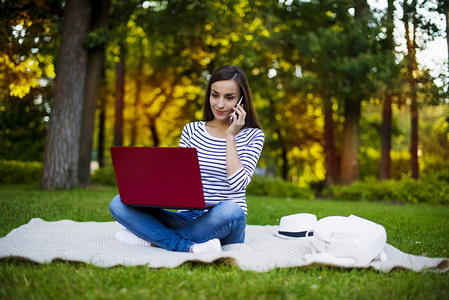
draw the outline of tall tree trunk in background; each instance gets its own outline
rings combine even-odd
[[[325,150],[325,159],[326,173],[325,186],[328,187],[338,182],[338,165],[336,149],[335,144],[335,135],[333,115],[332,102],[330,95],[324,95],[324,113],[325,121],[324,128]]]
[[[345,110],[344,115],[345,119],[344,124],[342,149],[340,165],[340,169],[341,175],[340,179],[342,184],[347,185],[351,184],[359,179],[359,163],[358,159],[359,139],[359,123],[361,112],[361,106],[362,96],[354,95],[352,95],[346,99],[344,107]],[[355,3],[355,19],[359,21],[363,18],[368,8],[367,0],[357,0]],[[351,56],[355,57],[359,54],[357,51],[359,43],[358,38],[353,37],[351,48]],[[351,78],[352,74],[348,74],[353,89],[358,89],[362,88],[355,84],[359,78]],[[354,93],[361,95],[360,92],[355,91]],[[363,26],[367,26],[365,23]]]
[[[80,133],[85,86],[88,52],[83,43],[90,29],[91,13],[91,0],[67,0],[64,12],[65,17],[59,51],[56,72],[57,76],[54,91],[54,98],[52,103],[45,147],[43,169],[41,181],[45,189],[67,189],[78,185],[78,172]]]
[[[115,115],[114,138],[114,146],[123,146],[123,121],[124,99],[124,89],[125,83],[124,79],[125,75],[125,65],[123,52],[120,56],[121,60],[120,62],[116,64],[116,92]],[[121,51],[123,51],[124,45],[122,43]]]
[[[385,180],[391,178],[391,158],[390,154],[391,150],[391,141],[392,133],[391,135],[392,121],[392,101],[393,97],[391,93],[388,93],[384,100],[382,114],[381,137],[381,155],[380,176],[380,180]]]
[[[143,74],[144,55],[143,42],[141,38],[140,40],[139,47],[140,51],[140,55],[139,60],[137,67],[137,77],[135,78],[136,82],[136,88],[134,108],[134,115],[132,120],[131,129],[131,140],[130,145],[135,146],[137,141],[138,133],[138,122],[140,118],[140,114],[142,102],[142,94],[143,80],[144,72]]]
[[[390,154],[391,150],[392,126],[392,117],[393,87],[390,80],[389,82],[388,80],[386,93],[383,105],[381,132],[381,153],[380,176],[380,181],[392,178],[391,177],[391,158]],[[386,27],[386,36],[384,50],[387,57],[394,52],[394,13],[395,9],[394,4],[394,0],[388,0]]]
[[[100,98],[99,120],[98,139],[98,158],[99,168],[101,168],[105,167],[106,161],[105,162],[104,152],[105,134],[106,112],[106,106],[105,101],[107,100],[101,97]]]
[[[361,99],[346,99],[345,104],[343,136],[341,160],[341,165],[340,169],[341,175],[341,184],[348,185],[358,180],[359,176],[358,148],[359,144],[359,122],[361,111]]]
[[[417,0],[413,0],[410,6],[406,0],[403,8],[404,11],[403,20],[405,27],[405,34],[407,46],[407,57],[406,55],[407,63],[408,79],[410,90],[410,97],[411,103],[410,107],[411,119],[411,139],[410,148],[411,160],[410,162],[411,166],[412,178],[419,179],[418,145],[418,110],[417,89],[416,74],[417,70],[416,49],[417,11],[416,12]],[[409,28],[411,24],[413,28]]]
[[[125,62],[127,55],[127,44],[126,40],[127,34],[127,24],[133,11],[131,7],[135,5],[131,3],[133,1],[127,0],[126,0],[112,2],[117,5],[118,10],[114,22],[116,24],[116,33],[119,40],[118,44],[120,53],[119,56],[119,61],[116,65],[115,69],[116,73],[115,88],[116,92],[115,111],[114,137],[113,146],[123,146],[123,132],[124,122],[123,118],[124,108],[125,84],[126,62]]]
[[[412,176],[416,181],[419,177],[419,172],[418,149],[418,145],[419,141],[418,136],[418,106],[416,92],[412,97],[412,101],[410,109],[411,113],[411,144],[410,148],[411,158],[411,168]]]
[[[149,127],[151,134],[153,143],[153,147],[159,147],[160,141],[160,140],[156,125],[156,118],[149,118]]]
[[[276,142],[277,148],[281,150],[280,153],[280,162],[281,160],[282,164],[280,167],[277,163],[275,168],[281,167],[281,173],[281,178],[286,181],[288,180],[288,173],[289,167],[287,153],[288,155],[288,151],[287,147],[284,142],[279,126],[280,126],[277,121],[273,121],[273,132],[277,133],[278,138]],[[269,102],[270,106],[269,111],[270,119],[272,120],[276,120],[275,115],[276,117],[277,111],[276,102],[274,99],[270,99]]]
[[[88,185],[90,182],[90,165],[93,146],[93,134],[95,126],[95,113],[97,105],[97,98],[101,80],[102,69],[104,68],[104,61],[105,57],[104,48],[105,44],[100,44],[89,50],[86,84],[81,132],[79,156],[80,154],[79,165],[79,180],[81,185]],[[108,27],[110,0],[104,0],[100,1],[93,1],[92,14],[92,25],[91,30],[96,30],[101,29],[106,30]]]
[[[282,167],[282,173],[281,175],[283,180],[287,181],[288,179],[288,175],[289,167],[287,153],[288,155],[288,151],[284,145],[282,143],[281,150],[281,156],[283,164]]]

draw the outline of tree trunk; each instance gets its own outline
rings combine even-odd
[[[391,150],[392,126],[392,107],[393,97],[392,93],[393,87],[390,80],[387,84],[387,90],[383,106],[381,132],[381,152],[380,175],[380,180],[382,181],[391,178],[391,158],[390,154]],[[387,29],[384,49],[387,56],[394,52],[394,13],[395,9],[394,4],[394,0],[388,0],[388,5],[386,25]]]
[[[123,121],[124,99],[124,83],[125,69],[124,60],[122,59],[116,66],[116,98],[115,113],[114,142],[114,146],[123,146]]]
[[[325,122],[324,127],[325,149],[325,159],[326,173],[325,186],[328,187],[338,182],[338,164],[335,143],[334,128],[333,113],[331,97],[327,95],[324,98],[324,110]]]
[[[104,61],[105,57],[104,50],[104,45],[100,45],[89,50],[86,84],[86,89],[84,101],[83,116],[81,129],[79,170],[79,180],[81,185],[88,185],[90,182],[90,165],[93,146],[93,134],[95,126],[95,113],[97,105],[97,98],[101,80],[102,70],[104,66]],[[107,29],[108,25],[110,0],[104,0],[100,1],[94,1],[92,9],[92,30],[101,29]]]
[[[51,111],[47,134],[44,156],[43,171],[41,181],[45,189],[67,189],[78,185],[78,172],[79,150],[80,132],[85,85],[88,52],[83,43],[89,31],[91,16],[91,0],[68,0],[64,11],[65,17],[61,39],[56,70],[57,76],[54,91],[54,97],[51,107]]]
[[[105,130],[106,116],[106,111],[105,107],[106,107],[105,103],[105,99],[100,99],[100,107],[99,120],[98,141],[98,158],[99,168],[103,168],[104,167],[106,163],[104,155]]]
[[[391,94],[387,94],[384,101],[383,109],[382,114],[381,137],[381,155],[380,176],[380,180],[385,180],[391,178],[391,158],[390,154],[391,148],[391,139],[392,133],[391,135],[392,119],[392,98],[393,98]]]
[[[411,145],[410,149],[411,155],[411,168],[412,176],[416,181],[419,177],[419,172],[418,149],[418,106],[416,94],[412,97],[412,101],[410,109],[411,113]]]
[[[417,1],[415,0],[413,2],[414,7],[413,22],[413,33],[412,37],[413,39],[411,51],[411,57],[410,65],[412,69],[410,73],[412,95],[411,96],[411,168],[412,176],[416,181],[419,177],[418,147],[418,107],[417,84],[415,74],[417,70],[416,53],[416,41],[417,19],[416,13]]]
[[[345,118],[343,133],[343,137],[340,172],[341,170],[341,184],[348,185],[358,180],[359,176],[359,163],[358,158],[359,136],[359,122],[361,110],[361,99],[353,99],[351,102],[350,99],[346,99],[344,116]]]
[[[149,127],[152,137],[153,143],[153,147],[159,147],[160,141],[159,134],[158,136],[157,128],[155,122],[156,122],[156,118],[149,118]]]
[[[283,180],[287,181],[288,179],[288,175],[289,167],[288,163],[287,150],[285,146],[282,146],[281,149],[282,150],[281,154],[282,162],[283,162],[282,169],[282,173],[281,175]]]
[[[351,95],[346,99],[344,107],[345,110],[344,115],[345,119],[343,133],[343,139],[340,166],[341,177],[340,178],[342,184],[347,185],[351,184],[359,179],[359,163],[358,159],[359,137],[359,122],[361,111],[361,106],[362,96],[352,95],[357,92],[356,90],[362,88],[355,83],[359,83],[359,78],[353,78],[354,74],[348,74],[348,80],[351,84],[353,91]],[[361,23],[363,18],[369,7],[366,0],[355,0],[355,19]],[[351,51],[350,49],[351,56],[355,57],[359,54],[357,49],[361,48],[359,38],[354,37],[352,41]],[[369,25],[363,24],[364,28]]]
[[[412,175],[412,178],[419,179],[418,145],[418,108],[416,74],[417,67],[416,56],[416,48],[417,12],[417,1],[413,0],[411,6],[408,5],[407,1],[404,1],[404,11],[403,20],[405,27],[405,34],[407,46],[407,64],[408,78],[410,89],[410,95],[411,104],[410,108],[411,114],[411,136],[410,149],[411,159],[410,163]],[[413,29],[410,29],[410,20],[408,12],[411,13]]]
[[[130,145],[133,146],[135,145],[138,137],[138,122],[141,117],[140,115],[142,102],[142,94],[143,80],[144,72],[143,74],[144,55],[143,51],[144,51],[143,47],[142,38],[139,45],[140,53],[139,61],[137,69],[136,86],[135,100],[134,109],[134,116],[132,120],[131,129],[131,140]]]

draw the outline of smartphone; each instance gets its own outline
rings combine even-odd
[[[239,105],[241,105],[243,101],[243,97],[242,95],[238,102],[236,106]],[[231,115],[230,120],[231,125],[233,121],[233,117]]]

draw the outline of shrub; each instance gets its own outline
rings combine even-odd
[[[408,174],[410,171],[410,156],[408,152],[396,152],[392,151],[391,156],[391,175],[392,179],[401,179],[404,174]],[[380,156],[371,156],[366,154],[362,154],[359,158],[360,167],[360,176],[361,180],[367,180],[371,177],[379,178],[380,170]]]
[[[19,184],[32,183],[39,182],[42,172],[42,163],[38,162],[9,161],[5,160],[0,160],[0,184]]]
[[[251,183],[247,186],[247,194],[268,196],[283,197],[293,198],[310,199],[314,199],[314,193],[308,188],[303,188],[296,185],[292,183],[282,180],[269,177],[261,176],[253,176]]]
[[[108,167],[101,168],[97,170],[92,174],[91,179],[92,183],[102,184],[104,185],[115,186],[117,185],[114,168],[110,166]]]
[[[444,158],[436,157],[428,157],[423,160],[423,169],[421,175],[421,177],[427,180],[431,180],[444,181],[449,184],[449,160]]]
[[[400,180],[389,180],[382,182],[376,180],[362,181],[357,182],[349,186],[345,186],[335,185],[326,190],[324,194],[336,200],[371,201],[386,201],[412,203],[445,204],[449,204],[449,185],[443,181],[429,180],[423,179],[416,181],[410,178],[404,178]]]

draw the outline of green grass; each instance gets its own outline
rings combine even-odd
[[[447,299],[449,295],[449,272],[443,274],[429,271],[419,273],[398,269],[385,273],[373,270],[353,270],[315,266],[274,270],[264,273],[242,271],[237,267],[219,263],[211,264],[187,263],[175,269],[151,269],[144,267],[126,267],[100,268],[88,264],[58,261],[48,264],[38,264],[16,259],[0,260],[0,299],[139,299],[143,298],[158,299],[162,298],[193,299],[351,299]],[[397,205],[384,203],[307,200],[248,196],[249,211],[248,224],[271,225],[278,224],[281,216],[304,211],[315,214],[320,218],[331,215],[344,215],[355,214],[386,226],[389,243],[407,253],[437,257],[448,257],[449,243],[449,206],[411,205]],[[42,191],[33,185],[19,186],[0,186],[0,236],[36,217],[49,221],[68,219],[79,221],[112,221],[108,208],[109,202],[118,191],[114,188],[101,186],[67,191]]]

